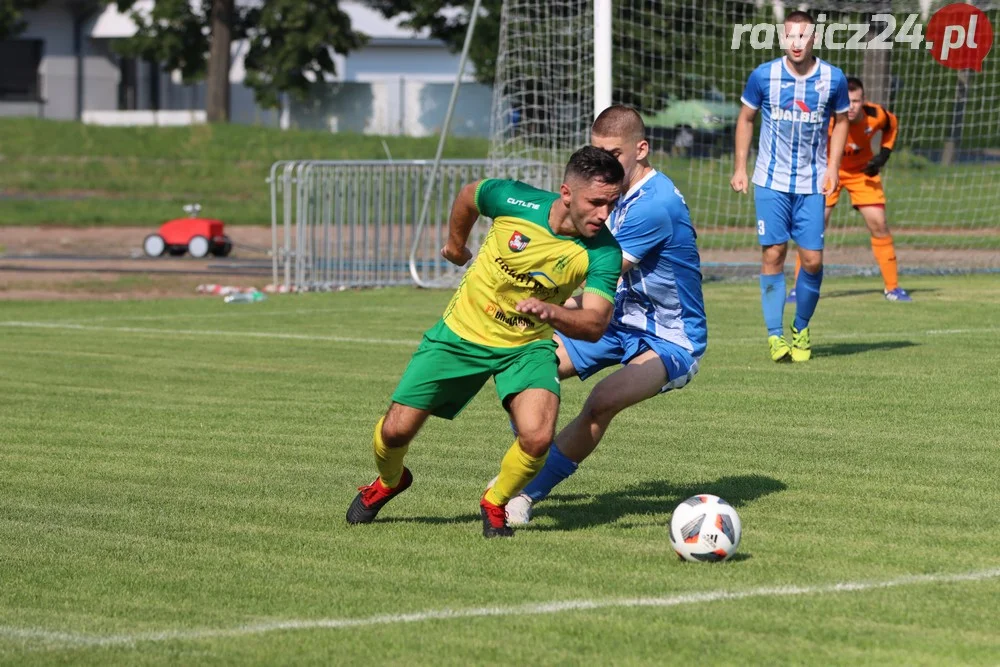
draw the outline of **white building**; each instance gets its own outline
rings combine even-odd
[[[0,116],[27,115],[49,118],[113,124],[166,124],[198,122],[204,118],[205,84],[183,85],[178,77],[155,64],[119,57],[111,47],[112,40],[131,36],[136,30],[131,18],[110,7],[74,0],[48,0],[36,10],[25,11],[28,28],[16,38],[0,43]],[[398,19],[388,20],[360,2],[343,1],[340,6],[352,19],[352,28],[369,36],[368,44],[346,56],[336,56],[337,77],[316,84],[311,98],[304,102],[287,97],[280,110],[262,109],[255,103],[252,91],[243,86],[245,43],[234,43],[231,72],[231,117],[233,122],[260,125],[413,136],[437,134],[443,122],[460,59],[440,41],[400,27]],[[466,68],[450,133],[467,136],[486,136],[489,131],[491,89],[474,81],[471,66]],[[136,7],[150,6],[152,0],[140,0]]]

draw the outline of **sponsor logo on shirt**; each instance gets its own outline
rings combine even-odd
[[[811,110],[803,101],[796,101],[795,104],[798,108],[794,108],[778,109],[773,112],[772,117],[774,121],[788,121],[815,124],[823,122],[823,109]]]
[[[485,306],[484,310],[487,315],[511,328],[517,329],[521,331],[533,328],[536,324],[526,317],[516,314],[506,314],[497,304],[490,302]]]
[[[506,201],[510,204],[526,208],[533,210],[540,210],[540,205],[536,203],[532,202],[528,202],[524,200],[512,198],[508,197]]]
[[[537,276],[524,272],[519,272],[509,265],[501,257],[495,257],[494,262],[501,273],[511,279],[515,284],[528,287],[531,291],[532,295],[542,300],[546,300],[555,296],[559,290],[558,286],[553,282],[552,286],[547,286],[538,280]],[[538,274],[542,277],[548,277],[543,274]]]

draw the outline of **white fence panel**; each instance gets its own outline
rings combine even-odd
[[[450,207],[463,185],[485,178],[490,164],[487,160],[442,160],[437,170],[425,225],[418,226],[420,211],[433,169],[432,160],[390,161],[336,161],[298,160],[276,162],[272,167],[270,177],[272,215],[273,283],[279,291],[325,291],[349,288],[413,284],[415,274],[424,285],[447,286],[456,285],[464,270],[445,261],[439,254],[447,236]],[[525,169],[550,170],[546,165],[518,165],[517,173],[524,174]],[[471,244],[476,247],[486,226],[481,222]]]

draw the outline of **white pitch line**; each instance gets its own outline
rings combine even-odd
[[[116,327],[50,322],[0,321],[0,326],[14,328],[33,328],[82,331],[95,331],[157,335],[208,336],[220,338],[231,337],[242,337],[285,340],[320,341],[324,342],[393,345],[409,347],[416,347],[420,342],[415,339],[411,340],[313,335],[269,332],[248,332],[216,330],[165,329],[138,327]]]
[[[1000,328],[994,327],[989,328],[973,329],[958,329],[936,330],[931,330],[924,332],[928,335],[943,335],[962,334],[971,332],[980,333],[989,333],[1000,332]]]
[[[338,313],[345,314],[345,308],[309,308],[287,309],[258,309],[237,308],[223,311],[196,313],[195,312],[151,315],[124,315],[104,316],[81,319],[59,320],[63,323],[74,324],[95,324],[107,322],[154,321],[193,319],[201,320],[212,319],[237,319],[249,316],[254,318],[290,315],[309,315]],[[397,312],[393,307],[366,306],[359,311],[350,311],[353,313],[362,312],[366,314],[375,313],[381,313],[385,314]]]
[[[343,308],[337,309],[332,308],[328,309],[304,309],[282,310],[234,309],[221,312],[161,314],[157,315],[124,315],[104,316],[82,319],[66,320],[62,322],[78,324],[95,324],[105,322],[147,321],[171,321],[181,319],[238,319],[242,317],[250,316],[257,318],[264,316],[275,316],[305,314],[325,314],[337,312],[344,312]]]
[[[57,644],[84,647],[129,646],[144,642],[189,641],[257,635],[285,631],[322,630],[340,630],[432,621],[445,621],[477,618],[540,615],[614,608],[671,607],[769,597],[782,597],[860,592],[922,584],[944,584],[981,581],[1000,577],[1000,568],[965,573],[913,575],[882,581],[845,582],[816,586],[785,586],[753,588],[743,591],[712,591],[661,597],[654,597],[558,601],[508,606],[429,610],[411,613],[379,615],[356,618],[294,619],[214,629],[174,630],[108,635],[73,633],[32,628],[0,626],[0,638],[31,641],[38,640],[49,646]]]
[[[377,344],[415,348],[419,344],[419,340],[389,339],[374,337],[349,337],[270,332],[255,332],[193,329],[175,329],[136,327],[120,327],[82,324],[66,321],[33,322],[28,321],[0,321],[0,327],[109,332],[147,335],[180,336],[241,337],[266,339],[315,341],[354,344]],[[824,334],[823,340],[856,340],[870,338],[884,338],[995,333],[1000,331],[998,327],[898,332],[850,332]],[[714,339],[713,344],[753,344],[760,341],[759,337],[752,338]]]

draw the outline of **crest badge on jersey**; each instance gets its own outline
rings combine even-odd
[[[518,231],[514,231],[508,242],[508,247],[514,252],[519,252],[524,251],[531,239]]]

